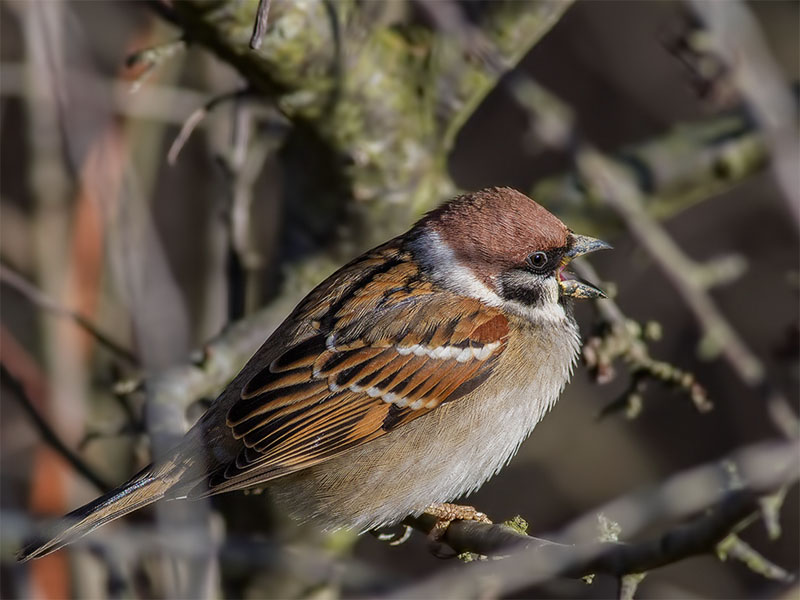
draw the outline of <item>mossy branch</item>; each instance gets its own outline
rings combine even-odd
[[[632,145],[604,158],[639,189],[644,210],[657,220],[664,220],[696,204],[721,193],[767,168],[768,156],[765,141],[742,110],[706,120],[678,125],[661,135],[638,144]],[[616,212],[612,210],[580,169],[540,180],[531,191],[531,196],[559,216],[575,230],[601,237],[610,237],[624,229],[624,224]]]
[[[344,187],[339,195],[355,201],[354,220],[365,219],[369,224],[357,233],[372,243],[386,236],[387,229],[399,220],[406,223],[453,192],[446,159],[457,131],[504,72],[511,68],[558,20],[571,3],[563,0],[536,0],[528,2],[493,2],[484,9],[476,29],[487,46],[483,58],[466,48],[463,36],[449,35],[419,26],[411,26],[385,13],[391,9],[383,3],[296,1],[271,3],[269,22],[256,52],[249,46],[257,3],[189,1],[174,4],[187,41],[204,45],[240,72],[250,85],[271,100],[292,121],[310,130],[329,147]]]

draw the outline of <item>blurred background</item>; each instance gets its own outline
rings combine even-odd
[[[522,514],[534,536],[556,530],[601,504],[752,443],[780,436],[763,390],[775,389],[792,416],[797,410],[799,326],[797,84],[800,79],[800,5],[796,2],[311,2],[273,0],[261,48],[248,49],[257,2],[0,2],[0,356],[3,366],[0,475],[2,598],[199,597],[335,598],[379,595],[454,566],[431,555],[422,534],[393,547],[369,535],[323,535],[273,512],[267,495],[227,494],[204,506],[171,504],[115,522],[74,547],[31,564],[16,565],[12,555],[34,522],[66,512],[130,477],[191,424],[298,299],[341,262],[403,230],[421,214],[458,191],[507,185],[531,194],[578,232],[601,236],[616,247],[590,261],[624,315],[645,327],[649,355],[695,376],[714,408],[700,411],[685,386],[643,377],[638,415],[630,419],[630,404],[599,419],[602,410],[625,395],[636,367],[611,354],[615,365],[580,366],[561,400],[508,467],[468,500],[497,522]],[[638,587],[639,598],[800,598],[800,588],[708,554],[655,570]],[[599,154],[613,172],[639,190],[634,200],[690,263],[650,250],[621,208],[604,200],[582,158]],[[800,561],[797,487],[790,487],[781,513],[782,535],[772,541],[758,522],[741,537],[778,565],[796,573]],[[601,574],[591,584],[564,578],[513,592],[512,597],[614,597],[618,582]],[[710,337],[686,299],[686,285],[709,301],[761,369],[731,357],[726,339]],[[576,310],[585,340],[604,336],[602,311],[587,302]],[[179,557],[163,540],[198,531],[186,544],[212,550]]]

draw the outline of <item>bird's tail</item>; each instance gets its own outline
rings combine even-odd
[[[100,526],[162,498],[177,479],[172,475],[154,472],[152,466],[146,468],[124,484],[65,516],[54,525],[50,530],[31,541],[20,551],[17,557],[22,562],[47,555],[74,541]]]

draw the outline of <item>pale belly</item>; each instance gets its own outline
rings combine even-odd
[[[485,383],[467,396],[441,407],[384,436],[319,465],[270,482],[268,488],[275,499],[291,514],[301,519],[314,521],[326,528],[349,527],[362,530],[396,522],[410,514],[421,512],[432,503],[449,501],[477,489],[508,462],[534,427],[555,402],[569,378],[578,349],[577,331],[565,336],[562,329],[548,327],[514,338],[497,369]]]

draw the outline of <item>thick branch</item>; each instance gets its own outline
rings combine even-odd
[[[493,2],[484,7],[479,24],[470,28],[487,48],[482,58],[469,51],[464,37],[396,23],[396,17],[384,14],[391,8],[388,3],[359,3],[343,0],[335,2],[282,2],[271,5],[268,28],[257,52],[248,46],[257,3],[188,1],[175,4],[187,39],[205,46],[239,71],[252,87],[269,97],[289,119],[310,129],[334,154],[333,166],[346,187],[345,194],[358,200],[349,225],[364,219],[369,224],[356,232],[368,245],[395,233],[387,230],[399,221],[406,223],[453,191],[446,167],[446,155],[458,130],[503,73],[511,68],[558,20],[571,2],[559,0],[534,0],[527,2]]]
[[[764,140],[743,111],[699,122],[682,124],[661,136],[623,149],[614,155],[605,157],[640,190],[644,209],[653,217],[665,219],[693,205],[716,195],[764,170],[768,163],[767,148]],[[623,229],[623,222],[579,170],[542,179],[532,189],[531,196],[559,216],[575,230],[601,236],[610,236]]]
[[[432,74],[437,93],[438,111],[445,148],[449,150],[461,128],[480,103],[496,84],[500,76],[519,62],[529,51],[559,20],[572,4],[573,0],[540,0],[536,2],[493,2],[477,27],[472,25],[460,11],[457,2],[434,1],[425,3],[443,33],[436,41],[437,47],[434,52],[439,64]],[[454,8],[442,15],[442,9],[448,5]]]
[[[522,551],[529,552],[532,564],[540,564],[542,556],[546,564],[560,563],[560,567],[549,573],[542,572],[549,578],[563,575],[579,577],[598,572],[617,576],[654,569],[696,555],[711,552],[719,541],[725,538],[736,524],[758,509],[758,495],[751,490],[739,490],[729,494],[707,514],[671,529],[659,536],[636,543],[609,543],[565,544],[538,537],[521,534],[504,525],[493,525],[472,521],[455,521],[449,527],[442,541],[459,554],[467,552],[488,556],[503,556]],[[424,514],[405,522],[427,535],[436,521],[434,517]],[[575,555],[586,558],[576,560]]]

